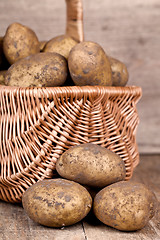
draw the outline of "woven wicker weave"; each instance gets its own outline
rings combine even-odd
[[[54,177],[55,164],[60,155],[66,150],[74,145],[89,142],[101,145],[115,152],[121,156],[125,163],[127,173],[126,180],[130,179],[134,169],[139,161],[139,156],[135,138],[137,126],[139,121],[136,109],[136,104],[141,96],[141,88],[133,86],[131,87],[103,87],[97,86],[40,88],[22,88],[2,86],[0,88],[0,172],[0,199],[11,202],[20,202],[22,195],[28,187],[40,180]],[[81,1],[68,0],[67,15],[67,32],[80,41],[83,39],[82,6]],[[78,19],[77,23],[74,19]],[[73,26],[73,33],[71,30]]]

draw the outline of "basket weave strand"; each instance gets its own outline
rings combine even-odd
[[[64,151],[77,144],[89,142],[103,146],[115,152],[121,156],[125,163],[127,173],[126,180],[132,177],[133,168],[139,163],[139,157],[136,144],[135,135],[138,122],[138,118],[136,108],[136,104],[141,95],[141,89],[138,87],[92,87],[87,86],[83,87],[69,87],[21,89],[22,88],[0,87],[0,137],[0,166],[1,170],[0,183],[0,198],[3,200],[13,202],[21,201],[22,195],[27,188],[39,180],[53,177],[56,161]]]
[[[20,202],[23,194],[29,186],[43,179],[54,177],[55,171],[55,164],[57,160],[64,151],[75,145],[88,142],[100,145],[107,148],[120,155],[125,164],[126,170],[126,180],[130,179],[134,169],[137,165],[139,161],[139,155],[136,143],[136,132],[139,120],[136,109],[136,105],[141,96],[141,87],[114,87],[88,86],[80,87],[76,86],[72,87],[36,88],[23,88],[4,86],[0,86],[0,199],[11,202]],[[82,0],[66,0],[67,6],[67,22],[66,33],[73,37],[79,41],[83,41],[83,21]]]

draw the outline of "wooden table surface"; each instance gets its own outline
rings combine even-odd
[[[160,240],[160,155],[140,155],[140,163],[137,167],[135,171],[131,181],[142,182],[149,186],[155,193],[159,201],[158,209],[153,219],[141,230],[134,232],[122,232],[115,229],[109,227],[101,223],[93,217],[91,218],[87,218],[83,221],[72,226],[66,227],[61,229],[49,228],[39,225],[28,218],[20,204],[16,204],[16,205],[0,201],[0,239],[3,240],[45,240],[108,240],[106,239],[113,240],[144,240]]]

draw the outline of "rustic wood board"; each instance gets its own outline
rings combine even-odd
[[[84,6],[85,39],[94,41],[100,43],[105,50],[107,54],[111,55],[125,62],[128,68],[130,76],[129,85],[137,85],[142,87],[143,92],[143,96],[138,105],[138,110],[140,118],[140,123],[137,134],[137,140],[140,153],[160,153],[160,103],[160,59],[159,55],[160,51],[160,4],[159,0],[146,0],[148,1],[138,0],[133,1],[127,0],[116,1],[110,0],[83,0]],[[37,34],[40,40],[47,40],[53,37],[65,33],[65,0],[38,0],[40,1],[24,0],[0,0],[0,35],[3,36],[9,24],[13,22],[19,22],[32,28]]]
[[[144,183],[150,187],[155,193],[159,202],[159,206],[156,214],[152,220],[141,230],[134,232],[122,232],[106,226],[99,221],[92,215],[84,220],[84,221],[74,225],[60,229],[49,228],[41,226],[37,224],[28,218],[23,209],[21,205],[15,205],[8,203],[0,201],[0,240],[6,240],[10,239],[19,240],[23,239],[26,240],[45,240],[43,239],[50,240],[50,239],[57,240],[107,240],[105,239],[114,240],[155,240],[160,240],[160,175],[160,155],[144,155],[140,157],[140,164],[136,169],[133,176],[132,181],[140,182]]]

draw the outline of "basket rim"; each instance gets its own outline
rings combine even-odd
[[[71,86],[51,87],[21,87],[9,86],[1,85],[0,88],[0,92],[3,93],[10,93],[14,94],[21,92],[23,95],[23,92],[35,95],[39,97],[43,94],[45,94],[49,95],[55,93],[57,97],[60,96],[66,96],[66,94],[72,95],[75,96],[84,95],[97,94],[108,94],[111,96],[127,94],[139,97],[139,99],[142,95],[142,89],[140,86],[136,86],[134,85],[121,87],[119,86]]]

